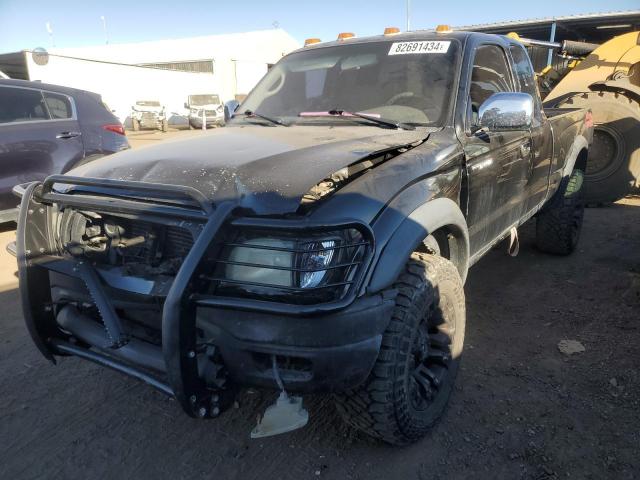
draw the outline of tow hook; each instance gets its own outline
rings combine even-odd
[[[252,439],[266,437],[288,432],[304,427],[307,424],[309,417],[308,411],[302,406],[302,397],[298,396],[289,396],[279,375],[276,356],[272,355],[272,364],[273,374],[276,382],[281,391],[276,403],[266,408],[262,418],[258,417],[258,421],[256,427],[252,430],[250,435]]]

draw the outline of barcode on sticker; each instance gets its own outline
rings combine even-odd
[[[445,53],[448,51],[451,41],[413,41],[411,42],[396,42],[391,45],[388,55],[416,54],[439,53]]]

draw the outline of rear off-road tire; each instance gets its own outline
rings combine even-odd
[[[133,131],[139,131],[140,129],[140,123],[137,119],[133,118],[132,121],[132,125]]]
[[[404,445],[418,440],[424,436],[445,410],[456,376],[463,347],[465,324],[465,300],[462,280],[455,266],[444,257],[414,252],[394,285],[398,292],[391,320],[383,336],[379,355],[367,380],[356,389],[335,396],[337,409],[347,423],[369,435],[395,445]]]
[[[536,247],[543,252],[559,255],[567,255],[575,251],[581,232],[584,213],[584,203],[583,194],[584,174],[580,169],[575,169],[570,177],[563,180],[560,188],[552,198],[537,215],[536,222]]]
[[[583,196],[586,204],[596,204],[616,201],[640,186],[640,102],[623,93],[605,91],[584,93],[570,98],[563,102],[562,106],[588,108],[592,110],[594,125],[594,137],[587,161]]]

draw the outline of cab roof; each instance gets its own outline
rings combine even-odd
[[[467,31],[452,31],[444,33],[437,33],[431,30],[421,30],[387,35],[379,35],[363,37],[354,37],[344,40],[337,40],[315,43],[294,51],[297,52],[311,50],[321,48],[337,46],[344,46],[354,44],[385,42],[421,41],[426,40],[430,41],[457,40],[464,45],[467,40],[471,37],[481,39],[487,39],[498,40],[506,45],[518,42],[503,35],[499,35]]]

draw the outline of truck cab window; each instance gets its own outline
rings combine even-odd
[[[490,97],[493,93],[514,91],[513,86],[505,53],[502,48],[496,45],[484,45],[479,47],[476,51],[472,72],[472,76],[470,86],[470,104],[473,126],[477,123],[477,115],[480,105]]]
[[[539,97],[534,72],[528,55],[524,47],[518,45],[514,45],[510,47],[511,54],[514,62],[514,71],[519,81],[521,92],[530,94],[536,102]]]

